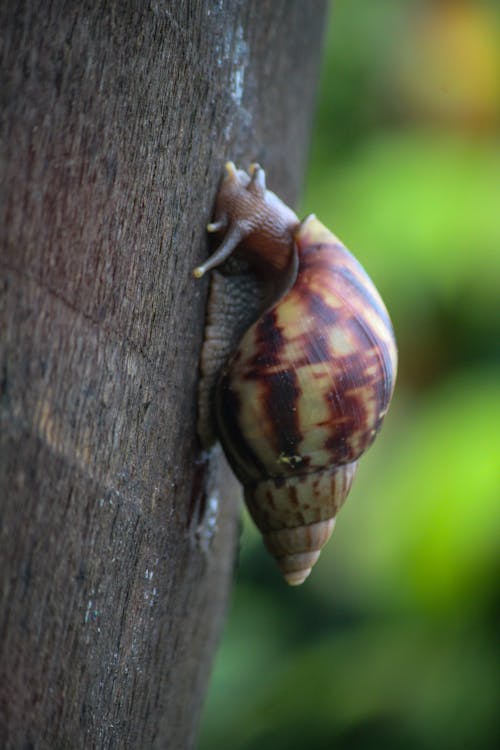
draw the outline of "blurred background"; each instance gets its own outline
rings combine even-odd
[[[236,586],[205,709],[199,750],[410,749],[500,748],[498,676],[500,429],[500,3],[475,0],[337,0],[331,9],[308,178],[300,215],[313,212],[344,241],[368,270],[390,310],[399,344],[400,369],[394,402],[377,442],[362,461],[353,489],[339,516],[333,536],[308,581],[299,590],[286,587],[252,523],[245,516]]]

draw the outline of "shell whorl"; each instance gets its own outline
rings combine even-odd
[[[245,492],[245,501],[251,516],[262,533],[267,548],[276,560],[287,582],[291,585],[298,585],[306,579],[319,556],[322,548],[333,532],[335,516],[342,505],[350,489],[357,467],[357,461],[338,467],[329,467],[312,473],[265,479],[255,484],[247,485]]]
[[[198,276],[222,262],[235,249],[253,266],[271,290],[258,318],[250,325],[219,374],[214,389],[215,429],[231,466],[245,488],[246,505],[289,584],[300,584],[307,576],[333,530],[335,517],[350,489],[357,467],[357,460],[372,443],[381,426],[393,392],[397,361],[396,347],[390,319],[381,298],[365,271],[339,240],[312,215],[300,223],[293,212],[266,188],[262,170],[255,164],[250,176],[230,164],[217,201],[216,221],[208,227],[225,233],[222,245],[210,260],[194,272]],[[257,205],[257,215],[248,218],[244,212]]]
[[[300,225],[295,237],[299,261],[297,276],[293,287],[248,329],[220,378],[216,395],[216,413],[219,436],[234,470],[245,486],[265,477],[273,478],[306,474],[355,461],[370,445],[378,432],[392,396],[396,365],[396,352],[391,323],[381,298],[362,267],[334,236],[313,216]]]
[[[292,528],[286,528],[268,532],[264,532],[263,536],[266,547],[275,559],[288,585],[300,585],[308,576],[319,557],[321,549],[326,543],[332,534],[335,523],[335,517],[315,523]]]

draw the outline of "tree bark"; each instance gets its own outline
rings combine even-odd
[[[197,365],[203,333],[207,283],[193,281],[190,271],[208,252],[205,234],[224,160],[231,158],[243,167],[255,159],[266,167],[269,185],[293,205],[303,176],[318,68],[324,1],[231,0],[70,2],[2,2],[1,33],[2,164],[0,222],[0,581],[0,746],[4,748],[191,748],[232,581],[238,530],[234,480],[210,475],[195,436]]]

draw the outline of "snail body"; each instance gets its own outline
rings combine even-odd
[[[363,268],[334,235],[312,215],[301,223],[293,212],[265,187],[264,170],[253,164],[249,175],[229,164],[217,198],[216,218],[208,230],[223,234],[223,241],[214,255],[194,272],[199,277],[234,254],[244,264],[229,283],[218,278],[211,295],[207,335],[202,356],[202,400],[208,401],[199,412],[214,425],[214,435],[220,440],[230,465],[244,487],[246,505],[289,584],[296,585],[304,581],[333,530],[336,514],[347,496],[357,469],[358,459],[372,443],[381,426],[393,392],[397,358],[394,336],[389,316],[379,294]],[[223,363],[214,353],[214,342],[220,337],[217,321],[221,310],[234,309],[239,341],[231,341],[232,352]],[[249,288],[257,287],[255,310],[245,309]],[[243,324],[249,328],[239,337]]]

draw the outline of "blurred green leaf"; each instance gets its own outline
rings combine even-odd
[[[479,314],[486,306],[498,310],[500,269],[500,150],[496,142],[470,142],[450,137],[413,132],[396,134],[372,140],[347,163],[329,171],[312,172],[309,179],[304,213],[314,212],[322,222],[334,231],[366,266],[377,282],[400,307],[414,304],[421,287],[435,289],[446,298],[461,293],[460,303],[466,305],[472,314]]]
[[[407,607],[411,610],[471,616],[481,612],[485,602],[495,596],[499,560],[498,543],[500,528],[499,500],[500,496],[500,372],[474,370],[450,380],[418,400],[396,400],[381,436],[361,462],[356,481],[344,509],[340,513],[334,537],[335,549],[325,548],[321,564],[335,565],[338,558],[348,581],[349,596],[368,600],[376,609]],[[324,571],[321,580],[326,596],[329,574]]]
[[[205,747],[230,747],[234,750],[311,748],[394,747],[438,748],[491,747],[496,727],[496,709],[494,697],[496,674],[491,658],[492,645],[486,642],[467,641],[467,632],[458,628],[429,627],[428,623],[419,624],[403,622],[375,624],[322,640],[288,658],[286,663],[262,670],[259,690],[248,694],[243,702],[235,702],[231,691],[225,694],[226,705],[217,742]],[[355,727],[366,727],[368,732],[361,732],[362,744],[356,745],[351,736]],[[394,741],[384,740],[390,721]],[[481,690],[471,690],[471,686],[481,683]]]
[[[394,402],[380,436],[365,457],[334,534],[309,579],[299,590],[287,589],[251,521],[246,517],[235,599],[216,667],[204,720],[200,749],[265,750],[455,750],[499,747],[496,712],[498,603],[500,456],[500,152],[494,117],[500,108],[494,97],[498,86],[492,28],[498,3],[463,0],[459,3],[413,0],[336,0],[329,28],[310,171],[302,215],[311,211],[344,241],[365,267],[381,291],[394,322],[400,353],[400,371]]]

